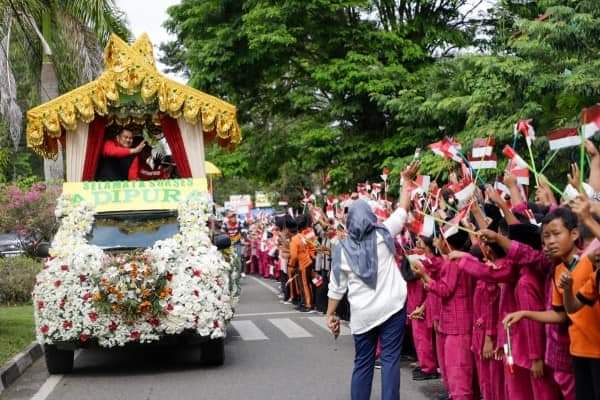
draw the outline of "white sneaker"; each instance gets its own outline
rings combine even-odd
[[[246,273],[242,272],[241,275],[242,278],[245,278],[246,277]]]

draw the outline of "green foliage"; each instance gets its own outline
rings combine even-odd
[[[31,302],[31,294],[37,273],[41,271],[41,264],[40,260],[24,256],[19,256],[15,257],[0,258],[0,275],[2,278],[0,281],[0,304],[19,304]]]
[[[600,2],[595,1],[547,0],[522,4],[506,0],[498,1],[483,18],[467,13],[469,2],[458,0],[445,1],[443,8],[438,1],[354,0],[314,0],[296,1],[254,0],[186,0],[170,9],[166,28],[178,38],[162,47],[166,50],[164,61],[174,69],[188,74],[192,85],[224,97],[238,105],[244,129],[244,142],[234,153],[212,148],[207,158],[223,169],[225,181],[235,175],[263,190],[269,185],[289,199],[299,198],[301,185],[315,186],[329,174],[332,192],[350,191],[357,181],[378,181],[382,166],[392,168],[391,191],[397,190],[397,173],[412,157],[416,147],[423,147],[448,135],[456,136],[467,150],[476,137],[495,136],[499,147],[512,142],[512,125],[521,118],[533,118],[539,137],[555,127],[576,126],[581,108],[596,103],[600,94],[599,67]],[[423,163],[426,173],[444,179],[455,165],[425,151]],[[549,156],[546,143],[539,139],[535,146],[538,166]],[[561,168],[549,168],[550,179],[564,179]],[[556,159],[565,163],[571,157],[567,150]],[[526,157],[522,139],[516,147]],[[493,171],[482,175],[491,178]]]
[[[33,313],[33,308],[31,304],[19,306],[0,306],[0,365],[4,365],[9,359],[25,349],[35,338],[35,333]]]

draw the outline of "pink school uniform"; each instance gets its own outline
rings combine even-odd
[[[448,388],[444,369],[443,356],[443,338],[439,331],[439,324],[441,312],[441,297],[432,291],[426,291],[426,298],[425,317],[427,326],[433,329],[434,337],[434,344],[437,363],[441,373],[443,382],[446,388]],[[423,264],[430,277],[434,280],[439,280],[442,266],[444,261],[442,257],[435,256],[425,259]]]
[[[410,322],[416,352],[419,365],[422,371],[428,374],[435,373],[437,369],[437,365],[434,353],[433,340],[433,328],[429,327],[426,320],[412,319]],[[408,296],[407,301],[407,313],[410,314],[418,307],[426,302],[426,292],[420,279],[408,282],[407,283]],[[427,309],[424,314],[427,314]]]
[[[473,279],[459,267],[458,262],[445,260],[441,269],[441,274],[439,280],[432,280],[427,286],[429,290],[439,295],[442,301],[439,330],[443,341],[443,357],[444,369],[450,397],[455,400],[474,400],[473,384],[474,364],[473,356],[470,350],[472,337],[473,314],[472,301],[474,290]]]

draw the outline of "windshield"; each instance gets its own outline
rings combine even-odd
[[[157,241],[168,238],[178,233],[179,228],[176,215],[173,213],[154,213],[148,214],[137,213],[133,214],[126,214],[98,215],[91,233],[90,244],[96,245],[104,249],[117,249],[146,248],[150,247]]]

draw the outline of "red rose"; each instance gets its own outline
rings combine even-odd
[[[58,280],[54,282],[54,286],[57,288],[60,287],[61,283],[62,283],[61,280]]]
[[[213,328],[218,328],[219,326],[219,322],[218,320],[214,320],[213,323]]]
[[[108,327],[109,331],[113,332],[116,331],[116,330],[118,326],[114,321],[111,321],[110,325]]]
[[[170,281],[172,280],[173,274],[171,272],[167,272],[166,277],[167,280]]]
[[[48,333],[49,329],[48,325],[43,325],[40,329],[41,333],[45,334],[44,335]]]
[[[66,298],[62,298],[59,304],[59,308],[63,310],[64,310],[64,307],[66,302]]]
[[[67,330],[71,329],[73,325],[71,321],[67,320],[66,319],[63,323],[63,327],[66,331]]]
[[[140,332],[138,331],[132,331],[130,335],[130,337],[134,340],[138,340],[140,337]]]
[[[89,319],[93,322],[95,322],[96,321],[98,316],[96,312],[90,312],[88,315]]]
[[[172,311],[174,308],[172,304],[170,303],[168,303],[166,307],[167,312],[168,311]]]
[[[199,292],[196,290],[194,290],[193,293],[196,297],[199,297]]]
[[[201,271],[199,270],[193,270],[193,276],[198,277],[202,276],[201,275]]]
[[[81,274],[80,273],[79,278],[81,283],[85,282],[87,279],[87,277],[85,275]]]
[[[158,327],[160,324],[160,322],[158,318],[152,318],[147,321],[154,327]]]
[[[85,342],[89,340],[89,335],[83,334],[81,334],[79,338],[81,342]]]
[[[38,310],[40,310],[44,308],[44,303],[43,301],[39,301],[38,300],[37,305]]]
[[[68,265],[61,265],[61,270],[64,271],[69,271],[69,269]]]
[[[87,292],[83,295],[82,299],[83,297],[84,302],[87,302],[91,297],[92,299],[92,294],[88,292]]]

